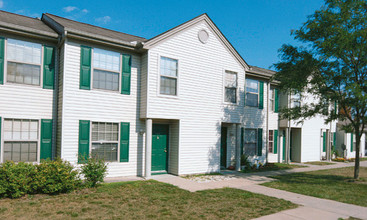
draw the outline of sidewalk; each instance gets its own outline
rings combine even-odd
[[[267,216],[264,216],[258,219],[292,219],[296,220],[303,219],[330,219],[347,218],[351,216],[356,218],[367,219],[367,207],[363,207],[355,205],[343,203],[331,200],[317,198],[280,190],[258,185],[259,184],[273,180],[267,176],[271,176],[299,172],[304,172],[354,166],[354,163],[337,163],[333,165],[318,166],[314,165],[306,165],[309,167],[287,170],[252,173],[241,173],[230,171],[225,171],[224,174],[235,178],[228,180],[214,182],[200,183],[187,179],[171,175],[164,175],[154,176],[150,178],[159,181],[171,184],[192,192],[200,190],[214,189],[219,188],[228,187],[240,189],[290,201],[301,206],[295,209],[287,210]],[[361,162],[361,166],[367,166],[367,161]]]

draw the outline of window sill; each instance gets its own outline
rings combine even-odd
[[[224,102],[222,103],[225,105],[236,106],[240,106],[239,105],[238,103]]]
[[[42,89],[42,86],[40,85],[24,84],[22,83],[10,82],[6,82],[1,86],[7,86],[22,87],[37,88]]]
[[[157,97],[162,98],[175,99],[179,99],[178,95],[171,95],[157,94]]]

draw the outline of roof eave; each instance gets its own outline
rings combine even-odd
[[[45,31],[38,30],[33,28],[26,27],[12,24],[10,24],[3,22],[0,21],[0,30],[6,32],[13,34],[27,36],[27,37],[38,38],[46,39],[52,41],[57,41],[58,35],[57,33],[52,33]]]

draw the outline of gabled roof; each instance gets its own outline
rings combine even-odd
[[[212,30],[218,37],[220,40],[224,45],[233,55],[244,68],[245,69],[249,69],[250,67],[238,52],[233,46],[219,29],[209,17],[206,13],[203,14],[188,21],[169,30],[148,40],[148,41],[144,42],[144,48],[148,49],[153,47],[157,44],[170,37],[191,26],[203,21],[205,21]]]
[[[27,35],[28,34],[35,35],[39,35],[53,38],[57,38],[58,36],[56,32],[44,23],[39,19],[16,14],[0,10],[0,31],[4,31],[13,32],[19,34]]]
[[[73,34],[85,37],[104,40],[107,41],[134,46],[139,43],[146,41],[146,39],[144,38],[128,34],[112,30],[107,29],[100,27],[72,20],[54,15],[53,14],[45,13],[42,17],[43,21],[51,26],[61,35],[65,33],[65,30],[69,34]]]

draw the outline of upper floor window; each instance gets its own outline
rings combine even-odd
[[[178,62],[177,60],[165,57],[161,57],[160,62],[160,94],[168,95],[172,95],[176,96],[177,94],[177,90],[178,70]]]
[[[18,119],[4,119],[4,161],[10,160],[16,162],[24,161],[25,162],[36,162],[37,160],[38,139],[39,135],[38,133],[39,129],[38,120]]]
[[[119,77],[121,68],[120,67],[120,54],[116,52],[109,51],[95,48],[93,50],[93,88],[100,89],[116,91],[120,90],[119,89]]]
[[[28,42],[12,39],[7,39],[7,81],[10,82],[25,84],[34,85],[40,85],[41,68],[42,46],[41,44],[34,43]]]
[[[296,94],[292,94],[291,99],[291,108],[300,107],[301,105],[301,95],[298,93],[294,93]]]
[[[237,101],[237,73],[229,71],[225,71],[225,102],[232,103],[236,103]]]
[[[250,79],[246,79],[246,99],[245,101],[247,106],[258,107],[259,103],[259,82],[256,80]]]
[[[275,111],[275,92],[274,88],[271,88],[269,91],[269,102],[270,106],[268,107],[270,107],[270,111]]]

